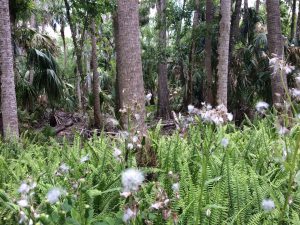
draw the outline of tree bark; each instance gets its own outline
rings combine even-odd
[[[121,108],[126,110],[121,115],[121,125],[132,134],[138,134],[140,142],[145,144],[143,148],[139,148],[137,152],[136,158],[138,166],[156,166],[156,155],[149,144],[149,140],[147,137],[147,127],[145,121],[146,112],[145,107],[145,98],[142,65],[141,52],[139,22],[139,0],[118,0],[117,10],[118,20],[118,60],[119,64],[118,68],[119,98]]]
[[[17,106],[15,88],[14,78],[13,57],[12,43],[11,34],[10,20],[9,9],[9,0],[0,0],[0,63],[1,85],[1,106],[3,126],[3,131],[4,139],[8,140],[19,137],[18,119],[17,112]]]
[[[268,41],[268,46],[270,57],[274,57],[273,54],[275,54],[277,58],[283,59],[283,40],[281,28],[280,9],[279,0],[266,0],[267,14],[267,19]],[[276,71],[278,72],[273,71],[271,78],[272,92],[272,99],[275,106],[283,103],[285,92],[284,87],[287,83],[286,77],[283,73],[282,75],[280,70]]]
[[[256,0],[256,11],[258,14],[260,7],[260,0]]]
[[[91,57],[92,61],[93,79],[93,86],[94,106],[94,117],[95,127],[99,129],[101,128],[101,119],[100,104],[100,100],[99,91],[100,93],[99,86],[100,86],[99,81],[99,74],[97,70],[98,66],[97,59],[97,49],[96,38],[95,33],[96,35],[95,21],[96,20],[92,19],[91,26],[92,50],[92,54]]]
[[[295,37],[295,28],[296,12],[296,2],[298,1],[294,0],[293,0],[292,9],[291,29],[290,38],[292,41]]]
[[[299,0],[298,15],[297,19],[296,32],[296,42],[299,47],[300,41],[300,0]]]
[[[220,31],[218,43],[218,67],[217,65],[218,73],[217,72],[218,77],[217,100],[217,102],[220,106],[222,104],[227,107],[228,75],[229,50],[230,31],[231,21],[231,1],[229,0],[221,0],[221,17],[222,17],[220,21]]]
[[[144,100],[145,96],[142,69],[141,51],[140,38],[138,4],[138,0],[133,0],[129,1],[125,0],[118,0],[118,41],[119,45],[118,50],[118,63],[119,61],[118,71],[120,102],[121,109],[126,109],[128,112],[121,115],[121,123],[125,129],[133,128],[143,133],[147,131],[145,121],[145,104]],[[128,124],[128,117],[133,117],[135,113],[139,115],[139,119],[134,119],[130,122],[134,124]]]
[[[235,9],[232,16],[231,22],[230,39],[230,57],[229,57],[231,61],[231,57],[234,46],[239,35],[239,26],[241,15],[241,10],[242,0],[236,0],[235,7]]]
[[[166,48],[166,1],[164,0],[158,0],[157,5],[157,11],[159,20],[158,24],[159,30],[159,43],[158,45],[160,50],[160,54],[158,68],[158,98],[157,117],[165,119],[170,119],[169,95],[168,84],[168,73],[167,69]]]
[[[206,77],[205,94],[204,94],[206,102],[212,104],[214,103],[212,88],[212,79],[213,75],[212,68],[212,39],[211,28],[213,20],[214,13],[213,8],[213,1],[211,0],[206,0],[206,24],[207,30],[206,28],[205,47],[205,67]]]
[[[115,48],[116,66],[116,73],[115,92],[115,113],[117,118],[120,119],[120,111],[118,111],[122,108],[120,106],[120,102],[119,95],[120,97],[119,87],[120,85],[119,80],[120,82],[119,75],[119,70],[118,68],[120,64],[119,57],[119,41],[118,35],[119,37],[118,28],[118,16],[116,11],[115,14],[113,16],[113,20],[114,36]]]
[[[77,42],[76,33],[76,28],[74,24],[73,23],[70,13],[70,6],[68,0],[64,0],[66,10],[66,14],[68,22],[70,27],[72,39],[74,47],[74,51],[75,51],[77,67],[80,79],[79,89],[80,87],[81,89],[81,79],[83,76],[82,57],[82,55],[79,47]],[[78,99],[78,107],[81,112],[83,110],[82,99]],[[77,89],[77,94],[79,94],[79,92]],[[80,95],[81,97],[81,94]]]
[[[63,19],[62,19],[60,31],[63,43],[64,57],[64,69],[66,69],[67,61],[67,52],[66,45],[65,30],[64,32],[65,27],[65,23]]]
[[[199,28],[200,20],[200,4],[199,0],[195,0],[194,3],[194,13],[192,31],[192,35],[191,46],[189,56],[189,66],[187,79],[186,92],[184,104],[186,108],[189,104],[193,104],[193,76],[195,71],[196,57],[196,40],[198,40],[197,36]]]

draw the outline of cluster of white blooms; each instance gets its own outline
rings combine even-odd
[[[90,159],[89,155],[85,155],[87,156],[83,156],[80,160],[80,163],[84,163],[90,160]]]
[[[129,208],[126,208],[123,216],[123,220],[126,224],[127,223],[132,219],[135,218],[137,214],[137,210]]]
[[[30,202],[30,195],[31,197],[34,193],[34,190],[37,185],[36,182],[35,182],[30,179],[28,180],[30,181],[23,181],[19,188],[18,187],[18,191],[21,195],[21,197],[17,202],[18,206],[21,208],[19,215],[19,224],[23,224],[25,223],[29,224],[33,224],[33,223],[32,219],[29,219],[24,211],[24,208],[30,208],[30,210],[37,219],[39,216],[38,212],[37,214],[34,208]]]
[[[64,190],[60,188],[55,187],[51,189],[50,189],[47,194],[46,197],[47,201],[52,204],[54,204],[59,201],[59,198],[64,195],[66,194],[66,190],[65,192]]]
[[[268,212],[273,210],[274,208],[275,210],[275,204],[273,200],[269,199],[265,199],[263,200],[261,205],[264,210]]]
[[[276,74],[278,72],[284,73],[284,75],[287,75],[291,73],[295,68],[296,67],[292,66],[289,64],[284,60],[280,58],[275,55],[274,56],[274,57],[269,60],[269,64],[270,66],[273,70],[273,74]]]
[[[145,100],[148,104],[152,98],[152,94],[150,93],[149,93],[145,96]]]
[[[122,156],[121,158],[122,154],[122,151],[120,149],[116,148],[114,148],[114,150],[112,154],[116,161],[121,162],[122,160]]]
[[[198,115],[206,122],[208,122],[213,123],[217,125],[221,125],[227,122],[229,122],[233,120],[233,116],[230,112],[229,114],[228,111],[226,107],[222,104],[216,107],[217,108],[212,108],[210,104],[208,104],[202,103],[203,107],[202,110],[200,110]]]
[[[122,178],[123,192],[137,192],[142,184],[144,180],[144,176],[142,172],[136,169],[132,168],[125,170],[122,174]]]
[[[264,114],[269,107],[269,104],[265,102],[261,101],[259,101],[256,105],[255,107],[258,112],[262,114]]]
[[[227,147],[229,143],[229,139],[225,138],[224,137],[221,141],[221,145],[225,148]]]
[[[68,173],[70,169],[70,168],[67,164],[63,163],[62,163],[58,168],[55,174],[58,176],[62,176]]]

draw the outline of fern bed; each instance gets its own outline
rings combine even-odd
[[[270,118],[266,118],[253,124],[249,122],[238,129],[234,125],[216,126],[201,123],[189,127],[188,133],[182,134],[176,133],[170,136],[161,136],[158,128],[149,133],[153,148],[157,151],[158,161],[158,168],[139,168],[145,178],[149,174],[156,174],[153,180],[141,180],[137,190],[126,196],[122,182],[125,169],[124,156],[127,142],[120,138],[116,139],[103,136],[84,141],[77,137],[72,144],[67,142],[61,143],[51,140],[46,143],[35,143],[24,137],[21,144],[9,144],[1,143],[0,152],[0,224],[67,224],[90,225],[139,224],[236,224],[240,225],[269,224],[300,224],[300,194],[299,151],[299,127],[295,126],[286,136],[279,135]],[[136,168],[134,153],[129,151],[128,167]]]

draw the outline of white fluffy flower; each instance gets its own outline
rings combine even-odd
[[[261,101],[257,103],[256,106],[256,110],[259,112],[264,113],[266,109],[267,110],[269,106],[269,104],[268,103]]]
[[[132,141],[134,143],[136,143],[138,141],[138,137],[137,136],[133,136]]]
[[[193,112],[195,108],[193,105],[188,105],[188,113],[193,113]]]
[[[230,141],[226,138],[223,138],[221,141],[221,145],[225,148],[228,146],[229,142]]]
[[[126,223],[130,220],[136,216],[136,212],[133,211],[129,208],[127,208],[124,213],[123,217],[123,221]]]
[[[279,135],[285,135],[289,133],[289,129],[285,128],[287,127],[280,126],[278,130]]]
[[[59,166],[59,170],[61,173],[65,173],[64,174],[69,172],[69,166],[64,163],[63,163]]]
[[[21,207],[27,207],[28,205],[28,201],[26,199],[22,199],[18,201],[17,204]]]
[[[121,160],[120,156],[122,155],[122,151],[120,149],[116,148],[114,148],[114,150],[113,154],[114,158],[118,161],[122,161]]]
[[[132,143],[128,143],[127,148],[130,150],[132,150],[134,147]]]
[[[57,202],[61,196],[65,194],[65,191],[61,190],[63,189],[57,188],[53,188],[47,193],[46,197],[49,203],[53,204]]]
[[[28,219],[24,211],[20,211],[20,215],[19,224],[22,224],[23,223]]]
[[[145,97],[146,101],[148,101],[149,102],[152,98],[152,94],[150,93],[148,93]]]
[[[26,194],[30,191],[30,187],[27,183],[23,182],[20,186],[18,190],[18,192],[22,194]]]
[[[80,163],[84,163],[88,161],[90,159],[89,155],[85,155],[87,156],[84,156],[80,159]]]
[[[179,183],[174,183],[172,186],[172,190],[175,192],[179,192],[180,187]]]
[[[142,183],[143,183],[144,179],[144,175],[139,170],[132,168],[125,170],[122,174],[122,179],[123,191],[126,192],[133,192],[138,191],[139,188]]]
[[[269,199],[265,199],[263,200],[261,205],[264,210],[267,211],[273,211],[271,210],[275,209],[275,204],[273,200]]]
[[[233,114],[231,113],[227,113],[227,117],[228,121],[232,121],[233,119]]]

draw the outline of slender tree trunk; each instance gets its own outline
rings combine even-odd
[[[231,1],[229,0],[221,0],[221,17],[222,17],[220,21],[220,31],[218,43],[218,68],[217,66],[218,72],[218,81],[217,98],[217,102],[220,106],[221,103],[227,107],[227,103],[228,87],[227,89],[228,83],[228,73],[229,51],[230,30],[231,20]]]
[[[296,32],[296,42],[299,47],[300,41],[300,0],[299,0],[298,15],[297,19]]]
[[[94,115],[95,127],[100,128],[101,128],[101,119],[100,104],[100,100],[99,91],[100,93],[99,86],[100,88],[99,79],[99,74],[97,70],[98,66],[97,59],[97,52],[96,35],[95,37],[96,30],[95,25],[95,21],[96,20],[92,19],[91,27],[92,47],[92,53],[91,57],[92,61],[93,79],[93,86],[94,106]]]
[[[157,4],[158,16],[159,20],[158,24],[159,30],[159,44],[160,54],[158,68],[158,98],[157,117],[165,119],[170,119],[169,95],[168,84],[167,58],[166,57],[166,5],[166,1],[164,0],[158,0]]]
[[[290,39],[293,40],[295,37],[295,29],[296,13],[296,4],[297,0],[293,0],[292,9],[291,29]]]
[[[13,138],[18,138],[19,134],[16,96],[14,79],[13,56],[11,34],[10,20],[9,9],[9,0],[0,0],[0,63],[1,85],[1,109],[2,113],[3,133],[5,139],[9,140]]]
[[[73,23],[70,13],[70,6],[68,0],[64,0],[66,10],[66,14],[68,22],[70,27],[72,39],[73,41],[74,49],[76,57],[77,69],[79,74],[80,80],[79,88],[81,88],[81,79],[83,76],[82,57],[82,55],[79,47],[77,42],[76,33],[76,28],[74,24]],[[83,110],[82,99],[78,99],[78,106],[80,111],[82,111]],[[77,89],[77,94],[79,94],[79,92]],[[81,97],[81,94],[80,95]]]
[[[146,112],[145,107],[145,98],[143,76],[140,39],[139,20],[139,0],[118,0],[117,10],[118,20],[118,63],[119,61],[118,72],[119,90],[120,104],[121,108],[126,110],[126,112],[121,114],[121,123],[125,129],[127,129],[131,134],[138,132],[139,140],[142,144],[142,139],[146,139],[146,143],[150,142],[146,137],[147,135],[147,127],[145,121]],[[146,144],[141,148],[139,148],[137,152],[136,158],[138,166],[156,166],[156,156],[150,145]]]
[[[271,55],[275,54],[278,58],[283,59],[284,55],[283,54],[283,40],[281,28],[280,11],[279,0],[266,0],[267,12],[267,19],[268,41],[268,46],[270,57],[274,57]],[[282,75],[280,70],[276,71],[278,72],[274,71],[271,77],[272,93],[272,99],[275,106],[282,103],[285,95],[284,87],[287,83],[286,77],[283,73]]]
[[[206,28],[205,48],[205,68],[206,76],[205,95],[205,101],[208,103],[213,104],[214,102],[212,88],[212,79],[213,75],[212,68],[212,37],[211,28],[213,20],[214,13],[213,8],[213,0],[206,0],[206,24],[207,30]]]
[[[116,65],[116,73],[115,92],[115,113],[117,118],[120,119],[120,114],[119,110],[121,109],[119,95],[120,97],[119,88],[120,85],[119,80],[120,82],[119,75],[119,70],[118,68],[120,64],[119,57],[119,41],[118,35],[119,37],[118,28],[118,17],[117,12],[116,12],[113,17],[114,38],[115,46]]]
[[[198,34],[200,19],[200,4],[199,0],[195,0],[194,5],[194,13],[193,22],[192,35],[191,46],[189,56],[189,66],[187,80],[185,97],[184,104],[186,108],[188,105],[193,103],[193,76],[195,71],[196,61],[196,46],[198,38],[197,36]]]
[[[64,59],[64,69],[66,69],[67,63],[67,53],[66,44],[65,33],[64,28],[65,30],[65,23],[63,19],[62,19],[60,32],[61,34],[62,39],[63,43]]]
[[[236,0],[234,13],[233,13],[231,21],[230,39],[230,59],[231,61],[232,52],[237,39],[238,39],[239,33],[239,25],[241,17],[241,10],[242,0]]]
[[[256,0],[256,11],[258,14],[260,7],[260,0]]]
[[[180,69],[180,79],[182,87],[186,86],[185,85],[185,81],[184,66],[182,54],[181,43],[181,35],[182,31],[181,31],[183,16],[184,18],[184,13],[186,4],[186,0],[183,0],[183,4],[182,11],[180,15],[180,19],[176,27],[176,34],[177,32],[176,39],[176,47],[178,48],[178,52],[179,58],[178,62]]]
[[[249,23],[248,18],[249,14],[248,10],[249,10],[248,4],[248,0],[244,0],[244,22],[247,23],[247,27],[249,28]],[[248,38],[249,32],[247,32],[246,41],[247,44],[248,42]]]

